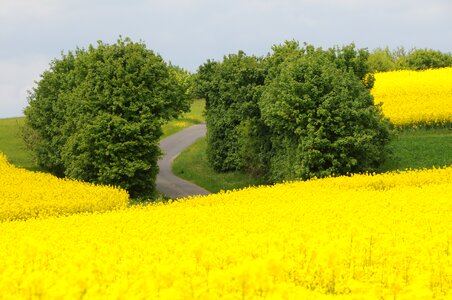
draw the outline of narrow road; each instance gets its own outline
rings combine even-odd
[[[172,172],[172,168],[171,166],[174,159],[186,148],[192,144],[198,139],[206,135],[206,124],[198,124],[185,129],[160,141],[160,146],[165,155],[157,162],[160,169],[158,176],[157,174],[156,187],[159,192],[173,199],[186,197],[193,195],[208,195],[210,192],[192,183],[175,176]]]

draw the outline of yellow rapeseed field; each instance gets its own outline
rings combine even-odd
[[[0,222],[7,220],[22,219],[55,215],[59,216],[82,212],[105,211],[118,208],[127,207],[129,195],[125,191],[110,187],[102,186],[97,186],[72,180],[59,179],[49,174],[27,171],[27,170],[15,167],[8,163],[4,155],[0,152]]]
[[[376,175],[360,175],[290,183],[185,199],[167,204],[137,206],[109,212],[13,221],[0,223],[0,299],[265,299],[452,299],[452,168]],[[55,185],[49,185],[51,192]]]
[[[423,71],[411,71],[407,70],[378,73],[375,74],[375,84],[372,93],[375,99],[375,104],[383,103],[382,108],[385,115],[390,118],[392,123],[399,126],[414,125],[442,125],[452,123],[452,68],[443,68]]]

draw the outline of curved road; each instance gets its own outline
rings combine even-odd
[[[160,141],[160,146],[165,155],[157,162],[160,169],[158,176],[157,174],[156,187],[159,192],[173,199],[186,197],[193,195],[208,195],[210,192],[192,183],[175,176],[172,172],[172,168],[171,166],[174,159],[186,148],[192,144],[198,139],[206,135],[206,124],[198,124],[185,129]]]

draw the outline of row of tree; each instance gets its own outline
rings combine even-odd
[[[26,123],[23,136],[26,143],[33,151],[39,165],[51,173],[91,182],[119,186],[128,190],[133,198],[152,198],[156,194],[155,179],[158,172],[157,161],[161,154],[159,144],[162,124],[188,110],[193,94],[206,99],[206,117],[208,128],[208,159],[213,168],[218,171],[242,170],[271,182],[301,178],[320,177],[375,169],[386,157],[389,138],[389,123],[382,115],[379,107],[375,107],[369,91],[373,84],[372,72],[406,68],[420,69],[452,65],[451,55],[432,50],[394,51],[378,49],[371,53],[364,49],[357,50],[354,45],[324,50],[292,41],[273,47],[272,53],[264,57],[247,56],[244,52],[228,55],[221,61],[206,61],[194,75],[178,67],[169,64],[142,43],[120,38],[116,44],[99,43],[86,49],[76,49],[53,61],[29,96],[29,106],[25,109]]]
[[[452,67],[452,53],[444,53],[440,51],[431,49],[417,49],[415,48],[407,51],[402,46],[392,51],[387,47],[385,48],[378,48],[372,51],[372,52],[369,56],[368,62],[371,70],[377,72],[381,72],[397,70],[421,70],[446,67]]]
[[[272,53],[265,57],[248,56],[243,52],[226,56],[221,62],[209,61],[199,68],[196,80],[196,94],[206,99],[206,119],[208,130],[208,158],[211,165],[217,171],[241,170],[262,178],[269,182],[317,177],[374,170],[384,161],[388,152],[386,146],[390,140],[389,122],[383,117],[380,107],[375,106],[370,91],[373,85],[373,79],[368,62],[369,52],[364,49],[357,50],[353,44],[344,47],[325,50],[308,45],[300,46],[295,40],[272,48]]]

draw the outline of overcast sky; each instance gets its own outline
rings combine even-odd
[[[263,55],[268,53],[272,45],[279,44],[288,39],[293,39],[323,47],[339,46],[353,42],[359,47],[371,50],[378,47],[430,48],[452,53],[452,0],[238,0],[20,0],[0,0],[0,118],[20,116],[27,103],[27,93],[53,58],[60,57],[61,51],[73,50],[77,47],[85,47],[99,40],[109,43],[115,42],[120,35],[131,38],[135,41],[143,40],[149,48],[160,54],[164,59],[193,72],[208,59],[220,59],[226,54],[243,50],[248,54]]]

